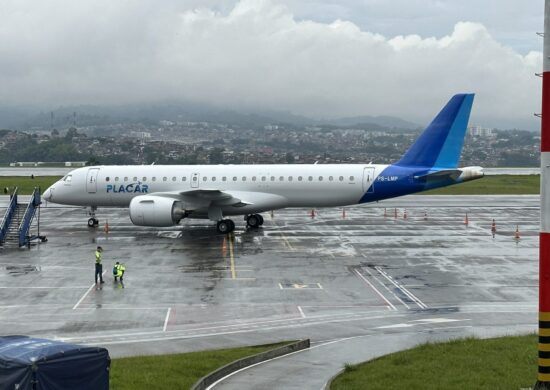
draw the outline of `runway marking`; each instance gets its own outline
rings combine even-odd
[[[0,286],[0,289],[79,289],[86,288],[86,286],[76,286],[72,287],[70,286],[51,286],[53,287],[45,286]]]
[[[371,283],[356,269],[354,269],[354,272],[364,281],[384,300],[391,308],[392,310],[397,311],[397,309],[379,290]]]
[[[371,273],[369,269],[365,267],[362,267],[363,271],[364,270],[372,277],[389,293],[397,300],[402,304],[408,309],[410,309],[410,306],[402,300],[391,290],[380,280],[372,273]]]
[[[235,259],[234,256],[234,243],[232,239],[230,238],[228,239],[229,245],[230,261],[231,273],[231,277],[232,279],[236,279]]]
[[[299,314],[303,317],[301,318],[306,318],[306,316],[303,311],[301,306],[298,305],[297,307],[299,312],[301,313]]]
[[[393,278],[384,271],[378,266],[373,267],[384,277],[391,283],[400,290],[416,304],[421,308],[423,309],[427,309],[427,305],[426,305],[418,298],[408,290],[402,285],[394,280]]]
[[[166,331],[168,324],[171,312],[171,307],[169,307],[167,311],[165,319],[163,328],[163,332],[167,332]]]
[[[80,304],[92,290],[97,284],[95,283],[91,285],[85,293],[73,307],[72,310],[76,310]],[[103,271],[102,276],[103,277],[106,272],[107,271]]]

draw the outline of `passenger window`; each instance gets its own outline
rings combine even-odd
[[[299,176],[298,179],[298,181],[302,181],[303,177],[302,179],[302,176]]]
[[[227,181],[227,177],[223,176],[225,177],[222,177],[222,181],[224,182]]]
[[[176,177],[172,177],[172,181],[176,182],[174,181],[176,181]]]
[[[147,181],[147,177],[143,177],[142,180],[143,182]]]
[[[275,177],[273,176],[271,176],[270,180],[273,181],[275,181]]]
[[[312,175],[311,177],[310,175],[308,178],[308,181],[312,181],[313,179]]]
[[[185,182],[186,181],[186,177],[184,177],[186,176],[182,177],[182,181]]]
[[[163,177],[163,181],[166,182],[167,181],[167,177]]]
[[[197,176],[194,176],[193,179],[194,183],[195,182],[198,180]]]
[[[319,176],[319,181],[323,181],[323,176]]]
[[[253,176],[252,179],[252,181],[256,181],[256,176]]]
[[[333,176],[329,176],[329,181],[333,181]]]
[[[203,181],[207,181],[207,177],[205,176],[203,176]]]
[[[119,177],[115,177],[115,181],[118,182],[119,181]]]
[[[156,177],[152,177],[152,181],[155,182],[156,181]]]
[[[233,181],[237,181],[237,177],[233,177]]]
[[[282,176],[280,176],[279,181],[284,181],[284,177]]]
[[[212,177],[212,182],[216,181],[216,177]]]
[[[354,176],[350,176],[349,180],[352,181],[354,181]]]
[[[266,181],[266,177],[264,176],[263,175],[261,179],[264,183]]]
[[[139,180],[138,179],[137,177],[133,177],[133,180],[134,182]]]
[[[242,179],[243,182],[246,181],[246,176],[243,176]]]
[[[292,181],[293,179],[292,175],[291,177],[290,175],[288,178],[288,181]]]
[[[341,175],[339,178],[339,181],[343,181],[344,179],[343,175],[342,177]]]
[[[128,181],[128,177],[124,177],[124,182],[127,182]]]
[[[106,179],[106,182],[108,182],[110,181],[110,177],[106,177],[105,181]],[[65,179],[66,182],[67,178],[67,176]]]

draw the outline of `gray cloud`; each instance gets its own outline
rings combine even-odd
[[[98,0],[34,2],[36,1],[0,1],[0,16],[0,104],[111,104],[176,99],[199,101],[237,108],[245,107],[285,110],[317,117],[330,117],[365,114],[394,115],[421,120],[428,118],[455,92],[477,92],[475,118],[482,125],[538,126],[531,114],[540,108],[540,80],[532,75],[542,68],[542,54],[535,51],[522,54],[496,40],[481,23],[459,22],[439,37],[413,35],[388,37],[361,29],[354,23],[343,20],[324,22],[298,18],[290,11],[294,4],[286,5],[266,0],[244,0],[237,2],[205,1],[166,1],[161,4],[148,0],[119,2]]]

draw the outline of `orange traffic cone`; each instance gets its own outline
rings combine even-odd
[[[315,209],[312,209],[311,212],[311,217],[312,219],[315,218]]]
[[[464,221],[464,223],[467,227],[469,224],[469,222],[468,213],[466,213]]]
[[[104,227],[104,233],[109,233],[109,227],[108,220],[106,220]]]
[[[493,218],[492,223],[491,229],[492,233],[496,233],[496,223],[494,219]]]
[[[514,236],[515,239],[518,240],[520,239],[519,226],[518,224],[516,227],[516,230]]]
[[[405,208],[403,218],[406,219],[407,219],[408,215],[407,217],[407,211]]]
[[[427,211],[425,211],[424,216],[424,220],[427,221],[428,219]]]
[[[397,208],[395,208],[394,213],[394,218],[398,218],[397,217],[398,212],[397,214]]]

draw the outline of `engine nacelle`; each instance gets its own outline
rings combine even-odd
[[[176,225],[185,217],[186,213],[182,202],[167,197],[148,195],[141,195],[133,198],[130,203],[129,208],[130,218],[133,224],[143,226],[166,227]]]

